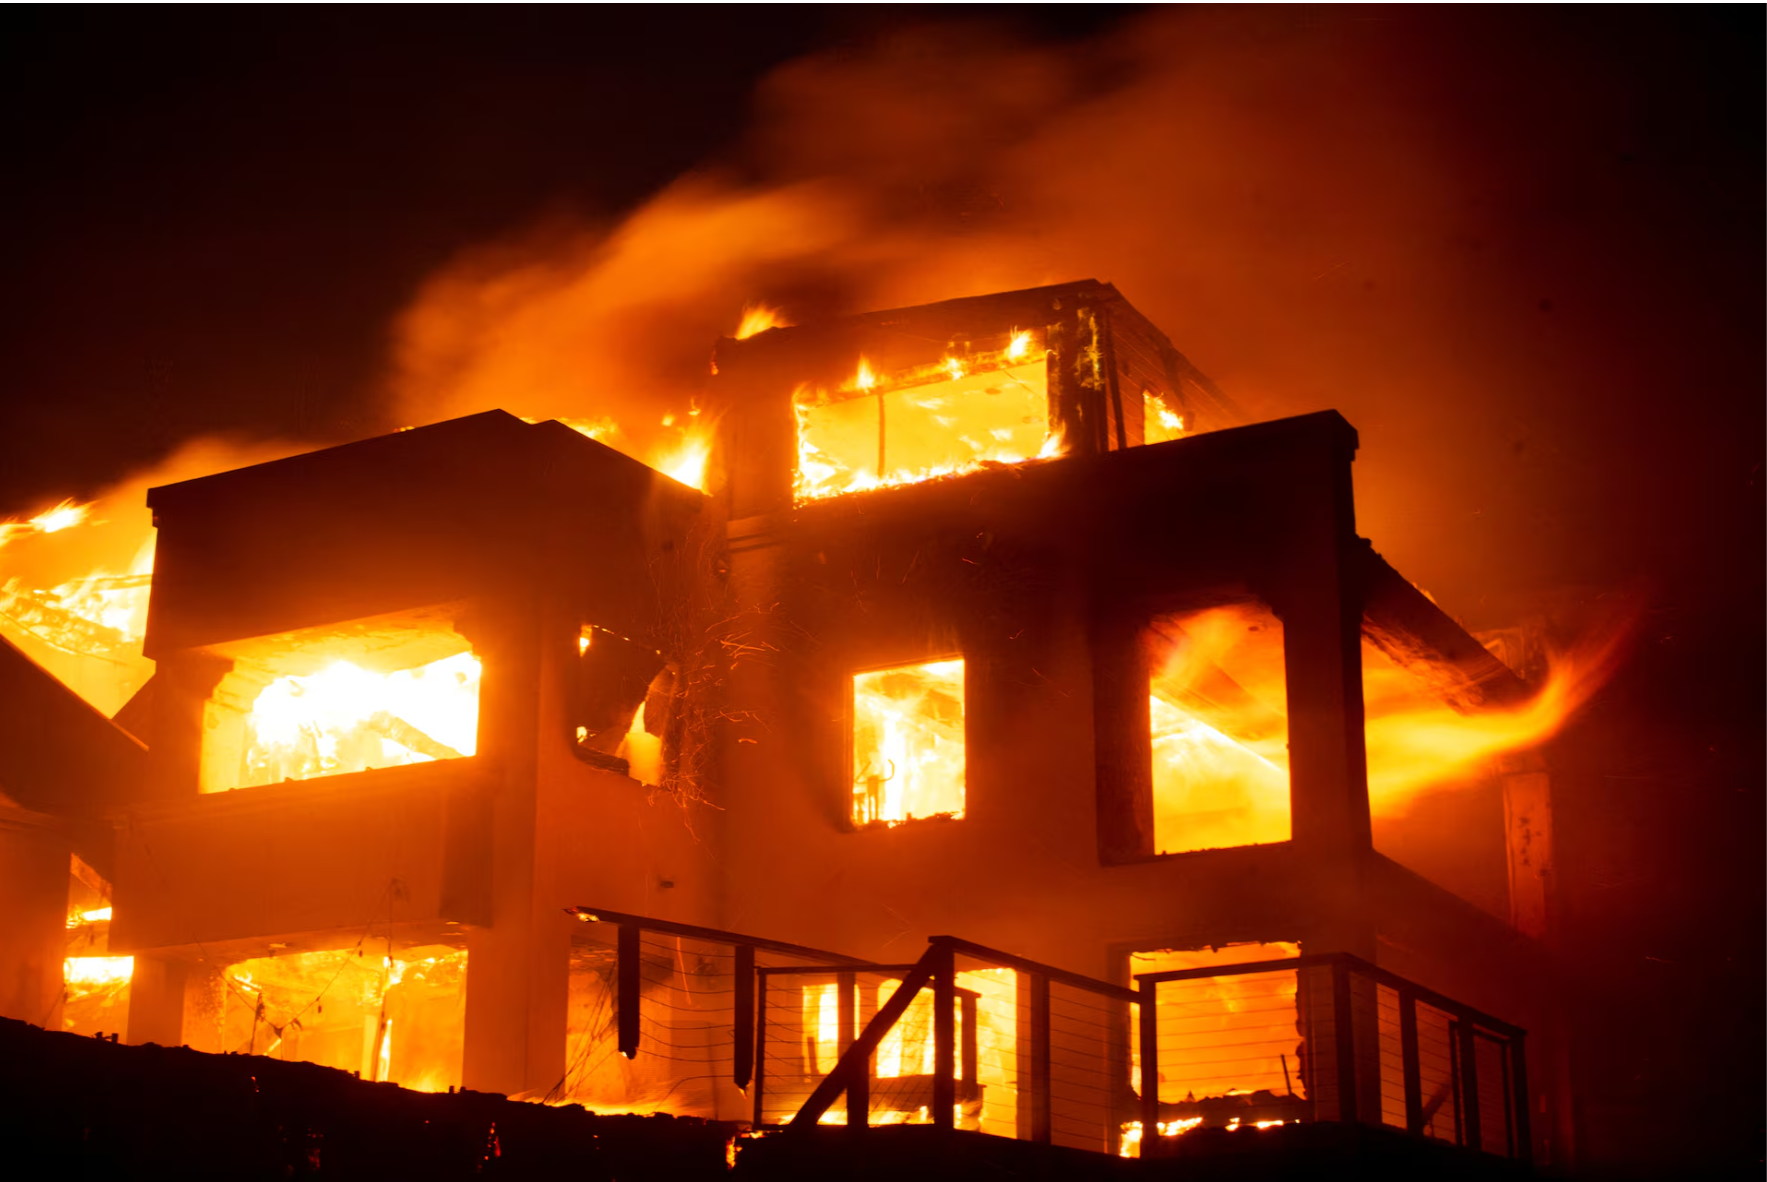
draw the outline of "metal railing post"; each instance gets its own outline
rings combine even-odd
[[[1531,1121],[1525,1047],[1525,1035],[1518,1033],[1510,1037],[1509,1069],[1512,1081],[1512,1104],[1514,1139],[1513,1156],[1524,1162],[1532,1162]]]
[[[746,1090],[754,1077],[755,1055],[755,949],[753,945],[741,944],[735,946],[733,976],[733,1081],[739,1089]]]
[[[1141,1069],[1141,1154],[1143,1158],[1151,1157],[1159,1136],[1159,1068],[1157,1014],[1157,981],[1140,981],[1139,986],[1140,1001],[1138,1007],[1140,1065]]]
[[[979,994],[967,991],[960,995],[961,1019],[961,1029],[959,1062],[966,1093],[974,1091],[978,1084],[979,1062],[979,1044],[977,1027]]]
[[[838,1022],[838,1056],[845,1056],[855,1040],[857,1015],[857,977],[853,972],[837,973],[837,989],[839,1001]],[[867,1127],[869,1112],[869,1071],[853,1071],[848,1077],[846,1096],[847,1119],[849,1127]]]
[[[756,985],[756,1022],[754,1048],[755,1062],[753,1101],[754,1107],[752,1123],[757,1128],[764,1126],[764,1101],[766,1070],[766,1039],[767,1025],[768,983],[765,975],[760,975]]]
[[[1416,997],[1410,990],[1400,990],[1398,995],[1401,1050],[1403,1069],[1403,1086],[1407,1131],[1413,1135],[1422,1135],[1424,1131],[1423,1105],[1421,1090],[1421,1064],[1419,1048]]]
[[[1465,1147],[1475,1150],[1482,1150],[1482,1126],[1478,1087],[1476,1056],[1476,1036],[1473,1022],[1467,1015],[1460,1015],[1459,1022],[1460,1063],[1464,1137]]]
[[[949,945],[939,945],[933,962],[934,982],[934,1076],[932,1088],[932,1122],[935,1129],[950,1130],[955,1126],[956,1015],[955,968],[955,953]]]
[[[1334,1045],[1337,1056],[1338,1113],[1340,1122],[1353,1125],[1358,1119],[1357,1105],[1353,1007],[1348,962],[1339,956],[1331,962],[1334,1006]]]
[[[1030,1036],[1031,1141],[1046,1143],[1052,1141],[1051,1028],[1050,982],[1045,974],[1031,974]]]
[[[641,927],[633,923],[621,923],[618,927],[616,960],[617,994],[617,1049],[628,1061],[636,1058],[640,1037]]]

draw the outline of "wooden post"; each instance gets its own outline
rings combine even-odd
[[[932,1123],[935,1128],[948,1131],[954,1128],[955,1120],[956,1021],[955,952],[948,946],[938,948],[934,966],[934,1029],[935,1057],[932,1093]]]
[[[734,951],[733,986],[733,1081],[738,1088],[746,1090],[754,1075],[755,1057],[755,948],[751,945],[736,945]]]

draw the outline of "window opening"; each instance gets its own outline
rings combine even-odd
[[[1046,351],[1039,332],[1014,331],[985,340],[981,349],[954,345],[940,362],[884,372],[862,357],[853,376],[835,390],[803,386],[793,395],[798,425],[799,457],[796,494],[799,501],[953,475],[989,464],[1015,464],[1041,455],[1050,448]]]
[[[1287,746],[1286,687],[1280,622],[1266,609],[1252,604],[1156,618],[1146,632],[1150,659],[1150,723],[1155,851],[1169,853],[1286,841],[1291,836]]]
[[[1331,1004],[1329,987],[1316,999],[1313,981],[1303,990],[1302,974],[1293,969],[1160,983],[1156,995],[1159,1041],[1160,1138],[1176,1138],[1199,1128],[1270,1127],[1312,1117],[1309,1102],[1315,1050],[1310,1044],[1302,1004]],[[1291,942],[1233,944],[1215,948],[1136,952],[1129,956],[1132,975],[1297,958],[1300,946]],[[1143,1087],[1138,1012],[1132,1014],[1131,1084],[1138,1093]],[[1125,1128],[1125,1141],[1139,1145],[1144,1133],[1138,1120]],[[1329,1046],[1316,1053],[1329,1056]]]
[[[920,818],[964,816],[965,796],[964,662],[960,659],[902,666],[853,676],[853,819],[856,824],[895,824]]]
[[[219,1037],[221,1050],[317,1064],[360,1073],[362,1079],[393,1082],[415,1090],[441,1092],[462,1082],[467,951],[440,944],[397,949],[377,937],[352,948],[279,954],[234,962],[210,980],[218,996]]]

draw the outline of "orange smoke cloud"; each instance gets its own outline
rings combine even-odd
[[[629,451],[647,458],[681,443],[659,420],[686,410],[706,379],[713,338],[743,332],[744,306],[763,302],[793,320],[1089,277],[1111,280],[1258,419],[1336,406],[1364,431],[1358,474],[1364,527],[1408,572],[1437,587],[1529,584],[1528,558],[1555,561],[1570,549],[1540,535],[1538,504],[1557,498],[1559,473],[1519,462],[1515,434],[1553,429],[1538,421],[1560,375],[1465,346],[1466,339],[1524,340],[1536,322],[1491,311],[1512,284],[1534,290],[1525,260],[1490,263],[1465,246],[1491,234],[1489,204],[1468,197],[1500,183],[1523,201],[1534,182],[1468,151],[1447,152],[1465,112],[1443,96],[1440,72],[1459,52],[1452,29],[1225,12],[1157,12],[1086,43],[1053,48],[1022,44],[992,25],[941,24],[785,64],[758,87],[746,138],[732,154],[678,179],[615,225],[542,228],[465,252],[426,284],[395,326],[391,393],[401,422],[426,422],[497,406],[531,417],[608,417],[621,424]],[[1468,489],[1476,489],[1483,528],[1466,537]],[[1521,539],[1534,553],[1507,553]]]

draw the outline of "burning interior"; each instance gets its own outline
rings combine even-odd
[[[33,822],[31,842],[63,841],[52,927],[62,1026],[322,1064],[415,1088],[494,1090],[536,1101],[798,1123],[927,1124],[1137,1155],[1200,1131],[1354,1119],[1517,1156],[1532,1146],[1526,1088],[1551,1120],[1562,1107],[1550,1054],[1523,1060],[1520,1022],[1553,1036],[1536,943],[1551,925],[1549,777],[1533,751],[1599,678],[1561,665],[1529,686],[1356,537],[1350,474],[1357,436],[1335,413],[1255,425],[1109,285],[1085,282],[744,333],[718,344],[691,488],[600,443],[618,431],[488,413],[153,490],[158,543],[144,638],[154,677],[112,718],[58,697],[64,728],[109,751],[72,831]],[[50,775],[26,768],[3,777],[22,817],[55,797]],[[0,673],[49,694],[9,646]],[[102,868],[66,885],[69,851]]]
[[[204,791],[219,791],[470,756],[476,753],[480,664],[467,641],[445,623],[413,617],[358,622],[344,629],[330,628],[218,647],[214,654],[231,665],[207,703],[204,722]]]
[[[854,785],[853,818],[854,824],[894,824],[919,818],[962,818],[964,809],[965,749],[963,703],[964,663],[960,658],[855,674],[852,711]]]

